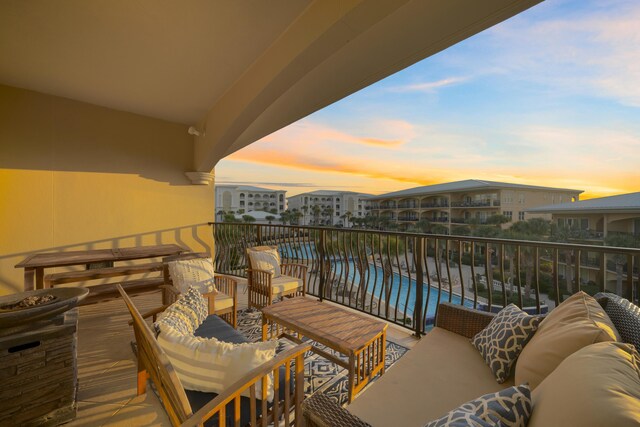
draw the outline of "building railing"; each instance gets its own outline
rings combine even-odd
[[[452,202],[450,206],[454,207],[500,207],[500,200],[486,200],[484,201],[460,201]]]
[[[418,208],[418,203],[414,201],[410,202],[401,202],[397,205],[399,209],[408,208],[414,209]]]
[[[436,317],[438,302],[448,301],[474,308],[495,311],[512,302],[530,312],[542,313],[581,289],[591,294],[601,291],[613,292],[638,303],[638,266],[640,262],[640,249],[544,242],[349,229],[236,223],[212,223],[215,242],[215,264],[217,273],[246,276],[246,248],[265,244],[278,246],[283,262],[303,263],[309,267],[307,294],[352,308],[423,334]],[[597,269],[593,268],[594,260],[598,260]]]
[[[426,202],[424,202],[420,204],[421,209],[422,208],[442,208],[449,207],[449,203],[447,202],[430,202],[432,203]]]

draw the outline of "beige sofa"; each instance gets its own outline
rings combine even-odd
[[[514,374],[504,383],[498,384],[491,370],[481,355],[471,343],[470,338],[487,326],[495,315],[446,303],[439,306],[435,327],[424,337],[384,375],[366,389],[346,408],[340,408],[323,395],[315,395],[306,401],[304,409],[305,418],[308,426],[424,426],[427,422],[437,419],[453,409],[484,394],[493,393],[514,385]],[[620,407],[631,406],[632,414],[621,424],[636,425],[625,421],[629,419],[640,421],[640,374],[638,362],[633,354],[623,353],[631,364],[629,383],[624,386],[630,388],[629,401],[618,401],[610,404],[608,410],[616,411]],[[548,411],[555,411],[553,400],[555,396],[544,396],[544,421],[541,416],[534,420],[536,413],[536,401],[543,401],[542,396],[534,390],[532,394],[533,410],[529,426],[548,425]],[[557,404],[561,407],[573,407],[579,412],[584,402],[574,403],[560,399]],[[607,405],[606,396],[599,395],[592,398],[602,405]],[[592,336],[590,343],[617,339]],[[556,394],[548,387],[539,387],[546,394]],[[574,382],[559,377],[555,384]],[[607,323],[600,316],[593,324]],[[590,391],[586,390],[584,400],[591,400]],[[585,305],[586,312],[593,311],[594,307]],[[635,351],[632,346],[626,345],[625,351]],[[574,325],[578,323],[569,318],[568,324]],[[580,425],[599,425],[588,422]],[[583,388],[599,387],[592,384]],[[573,423],[562,425],[578,425]]]

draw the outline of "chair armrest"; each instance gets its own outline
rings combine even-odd
[[[224,275],[217,275],[213,278],[217,289],[221,292],[235,299],[237,292],[237,287],[238,283],[236,279],[230,276]]]
[[[203,422],[209,419],[214,415],[224,409],[227,404],[240,396],[244,392],[249,389],[263,378],[283,366],[293,366],[292,360],[296,360],[296,365],[300,360],[303,366],[296,366],[296,369],[300,369],[301,375],[304,375],[304,354],[312,348],[311,344],[302,343],[296,346],[279,354],[273,359],[254,369],[249,372],[224,391],[203,406],[186,421],[180,427],[194,427],[201,426]],[[296,386],[302,386],[302,389],[295,391],[304,397],[304,380],[301,376],[299,381],[296,382]]]
[[[486,327],[495,316],[495,314],[472,309],[463,306],[450,303],[441,303],[438,307],[438,311],[435,326],[439,327],[469,338],[473,338],[476,334]]]
[[[281,269],[283,274],[301,279],[306,279],[307,274],[308,266],[303,264],[297,263],[281,263]]]
[[[319,391],[303,402],[303,417],[307,427],[371,427],[370,425],[351,413],[346,409],[340,406],[324,394]]]

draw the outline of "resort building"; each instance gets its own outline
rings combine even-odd
[[[472,223],[485,224],[492,215],[502,215],[508,218],[510,223],[537,217],[550,219],[551,215],[543,212],[535,213],[526,213],[533,207],[551,204],[558,204],[578,200],[581,190],[535,186],[472,179],[413,188],[371,197],[369,201],[371,214],[407,226],[420,220],[444,224],[451,231],[452,226]]]
[[[575,237],[582,240],[589,239],[603,240],[613,233],[640,236],[640,192],[632,193],[573,202],[554,205],[547,205],[530,209],[529,214],[544,214],[551,215],[553,220],[557,225],[566,227],[574,231]]]
[[[303,215],[300,225],[336,225],[348,227],[351,226],[350,218],[363,217],[367,211],[367,202],[372,195],[363,193],[344,191],[338,191],[318,190],[293,196],[288,198],[288,206],[290,211],[299,210]]]
[[[239,185],[217,185],[215,188],[215,200],[216,212],[224,211],[236,214],[246,213],[250,211],[265,211],[277,215],[286,209],[286,191],[282,190],[273,190],[259,187]]]
[[[529,210],[530,214],[544,214],[552,216],[552,220],[559,227],[565,229],[560,233],[568,241],[574,243],[585,243],[593,245],[601,245],[631,247],[638,247],[640,243],[640,192],[591,199],[582,201],[537,207]],[[626,283],[630,278],[626,269],[621,268],[626,257],[619,255],[613,255],[600,260],[598,253],[583,250],[581,255],[580,282],[584,284],[595,284],[601,282],[603,277],[606,289],[615,289],[618,293],[622,288],[622,283]],[[561,257],[559,271],[562,276],[573,280],[575,265],[575,258],[569,257]],[[637,273],[637,264],[634,271]]]

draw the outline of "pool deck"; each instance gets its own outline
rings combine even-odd
[[[131,344],[134,339],[132,329],[128,324],[130,317],[123,301],[121,299],[88,306],[80,307],[78,338],[78,418],[65,426],[167,426],[171,425],[156,395],[152,392],[136,397],[136,382],[137,372],[136,363]],[[386,335],[389,340],[410,348],[418,341],[408,330],[390,324]],[[160,292],[134,297],[133,301],[141,312],[157,307],[161,304]],[[238,290],[238,309],[247,308],[246,282],[241,281]]]

